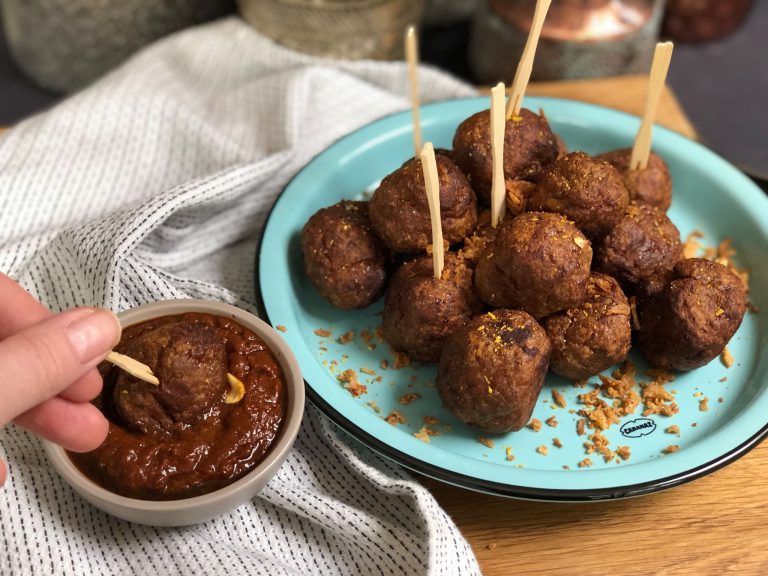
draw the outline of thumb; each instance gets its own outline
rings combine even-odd
[[[81,308],[57,314],[11,336],[0,342],[0,426],[61,392],[99,363],[119,340],[121,329],[117,317],[109,311],[92,308]]]

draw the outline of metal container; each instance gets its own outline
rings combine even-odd
[[[410,24],[418,24],[421,18],[424,0],[238,0],[241,16],[257,30],[289,48],[310,54],[327,57],[349,59],[372,59],[389,60],[404,58],[403,37],[406,27]]]
[[[532,73],[532,80],[552,80],[597,77],[647,72],[651,61],[664,7],[664,0],[560,0],[552,3],[542,29]],[[485,83],[512,80],[530,29],[536,0],[488,0],[483,2],[474,20],[470,45],[470,62],[476,79]]]
[[[233,0],[2,0],[0,4],[5,35],[11,55],[21,70],[42,87],[57,91],[69,91],[82,87],[122,62],[138,49],[169,33],[231,13],[235,8]]]

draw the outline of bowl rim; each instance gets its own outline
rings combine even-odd
[[[170,299],[151,302],[117,313],[123,328],[154,318],[189,312],[202,312],[231,317],[252,330],[265,341],[283,369],[288,398],[285,418],[278,436],[264,459],[252,470],[234,482],[211,492],[188,498],[172,500],[147,500],[123,496],[102,487],[82,473],[68,457],[64,448],[46,439],[42,440],[46,453],[54,466],[67,483],[101,501],[127,509],[156,512],[171,512],[224,502],[261,480],[264,474],[268,474],[268,479],[274,476],[286,454],[291,448],[300,428],[303,418],[305,399],[304,383],[298,363],[290,347],[275,329],[254,314],[226,303],[199,299]]]

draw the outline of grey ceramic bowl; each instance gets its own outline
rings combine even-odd
[[[305,400],[303,380],[296,359],[281,336],[267,324],[248,312],[226,304],[202,300],[171,300],[147,304],[118,314],[124,327],[158,317],[189,312],[205,312],[233,318],[242,325],[252,330],[266,342],[280,364],[286,381],[288,401],[285,420],[278,436],[266,458],[253,470],[230,485],[205,495],[180,500],[164,501],[151,501],[129,498],[115,494],[101,487],[89,479],[78,470],[61,447],[46,441],[44,445],[50,460],[61,476],[85,499],[102,510],[125,520],[155,526],[180,526],[200,523],[230,511],[254,497],[274,475],[286,457],[297,435],[301,422]]]

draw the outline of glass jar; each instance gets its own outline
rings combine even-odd
[[[234,0],[2,0],[0,4],[5,35],[12,58],[23,72],[42,87],[56,91],[70,91],[81,87],[121,63],[141,47],[171,32],[234,12]]]
[[[424,0],[237,0],[242,17],[257,30],[289,48],[309,54],[333,58],[390,60],[404,58],[404,32],[409,24],[418,24],[421,18]]]

